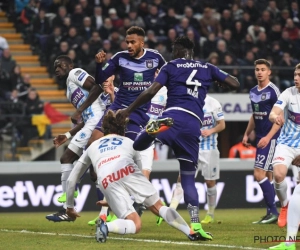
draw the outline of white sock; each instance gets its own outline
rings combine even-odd
[[[214,212],[216,205],[217,193],[216,184],[215,186],[211,188],[207,188],[207,197],[208,209],[207,214],[211,215],[213,218],[214,214]]]
[[[119,219],[117,219],[111,222],[107,222],[108,231],[112,233],[121,234],[135,234],[136,232],[136,227],[133,221],[131,220]]]
[[[284,207],[288,204],[287,195],[287,183],[285,179],[280,183],[278,183],[274,182],[275,190],[276,193],[280,202],[281,202],[281,206]]]
[[[176,186],[173,192],[172,197],[170,204],[170,206],[168,206],[176,210],[179,204],[179,203],[183,197],[183,190],[181,184],[182,183],[176,183]]]
[[[189,235],[190,233],[190,229],[188,225],[185,220],[181,217],[175,209],[166,206],[162,206],[159,211],[159,215],[171,226],[179,230],[185,234],[185,235]]]
[[[61,178],[62,190],[64,194],[66,191],[66,182],[73,168],[73,164],[72,163],[68,163],[66,164],[61,164]]]
[[[290,198],[288,210],[287,215],[287,233],[286,240],[289,241],[293,241],[297,240],[296,237],[298,232],[298,228],[300,223],[300,212],[299,214],[300,208],[300,185],[298,184],[294,190],[292,197]],[[295,242],[286,242],[286,244],[287,246],[292,244]]]

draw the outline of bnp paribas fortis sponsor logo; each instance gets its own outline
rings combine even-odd
[[[143,81],[143,73],[134,73],[134,81]]]

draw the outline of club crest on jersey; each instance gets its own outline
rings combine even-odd
[[[83,139],[86,137],[86,134],[82,132],[80,135],[80,138]]]
[[[145,63],[146,63],[146,67],[150,69],[154,67],[154,65],[153,60],[146,60]]]
[[[265,100],[266,98],[266,94],[264,92],[261,96],[261,100]]]

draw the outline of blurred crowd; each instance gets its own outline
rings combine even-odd
[[[300,53],[300,16],[298,3],[294,0],[205,0],[201,1],[195,0],[62,0],[16,0],[9,3],[6,7],[12,20],[17,24],[18,31],[22,32],[26,41],[31,44],[36,53],[40,55],[42,64],[47,65],[51,75],[54,58],[62,54],[68,54],[74,61],[76,67],[81,67],[93,74],[95,69],[93,58],[98,49],[104,49],[107,53],[107,60],[116,52],[126,49],[124,38],[127,29],[134,24],[144,28],[147,34],[145,47],[157,49],[167,60],[171,59],[172,42],[178,35],[187,35],[195,44],[195,58],[205,60],[219,66],[238,78],[242,85],[240,92],[248,92],[256,83],[253,72],[253,61],[259,58],[266,58],[271,61],[274,68],[272,80],[283,90],[293,84],[293,67],[297,64]],[[212,87],[211,92],[219,91]],[[65,87],[62,83],[60,88]]]
[[[53,76],[53,63],[56,57],[63,54],[69,55],[73,60],[76,67],[81,67],[93,75],[95,71],[94,55],[101,49],[106,51],[108,60],[114,53],[127,48],[124,39],[126,31],[130,26],[136,25],[144,28],[146,32],[146,38],[145,47],[158,50],[167,61],[171,59],[172,43],[177,36],[186,35],[195,43],[195,58],[208,61],[218,66],[239,79],[241,83],[241,88],[239,92],[247,93],[256,83],[253,70],[253,62],[259,58],[265,58],[272,62],[272,81],[282,90],[293,85],[293,67],[299,62],[300,54],[300,15],[298,3],[294,0],[188,0],[37,0],[4,1],[1,8],[7,12],[9,20],[14,22],[18,32],[22,33],[26,43],[31,44],[34,53],[40,55],[41,63],[49,68],[49,74]],[[30,88],[30,75],[21,75],[20,68],[12,58],[7,42],[0,35],[0,80],[1,84],[0,99],[13,100],[16,95],[19,101],[27,102]],[[65,82],[58,82],[58,88],[65,88]],[[213,85],[210,91],[215,92],[221,91]]]
[[[3,37],[0,36],[0,48],[1,52],[0,65],[0,133],[11,134],[13,128],[16,128],[17,133],[13,135],[15,136],[19,146],[27,146],[29,140],[38,136],[37,127],[31,124],[32,115],[43,114],[44,104],[40,99],[36,89],[30,85],[31,78],[30,74],[21,74],[21,68],[12,57],[10,53],[9,46]],[[48,132],[47,138],[49,138],[49,130]]]

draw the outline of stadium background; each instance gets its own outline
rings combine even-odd
[[[300,14],[297,1],[285,0],[270,1],[236,0],[221,1],[171,0],[132,1],[128,0],[17,0],[13,1],[5,0],[0,2],[1,6],[0,19],[0,110],[1,114],[0,129],[1,162],[0,167],[0,211],[17,211],[22,207],[23,211],[52,211],[57,205],[51,199],[40,203],[31,203],[18,205],[23,196],[29,201],[28,190],[32,187],[31,191],[36,194],[44,189],[54,194],[59,192],[60,173],[58,161],[63,149],[54,150],[51,137],[69,130],[72,126],[69,117],[74,110],[65,97],[65,84],[56,80],[53,75],[53,62],[58,55],[67,54],[74,60],[75,66],[85,68],[92,76],[95,72],[94,54],[100,49],[107,51],[107,61],[114,53],[127,48],[124,39],[126,28],[137,24],[146,30],[146,38],[145,47],[156,49],[169,61],[171,57],[171,43],[179,35],[187,35],[195,42],[195,59],[206,60],[237,77],[241,83],[241,88],[235,93],[228,93],[224,90],[217,89],[216,83],[212,83],[210,94],[221,102],[225,115],[227,129],[219,134],[219,147],[222,158],[227,158],[230,147],[235,144],[243,133],[251,114],[250,102],[248,96],[249,89],[255,85],[253,61],[259,58],[267,58],[272,64],[272,81],[282,90],[293,85],[293,68],[299,62],[300,48]],[[246,185],[250,181],[252,161],[231,160],[223,159],[221,163],[221,182],[225,183],[224,195],[229,185],[228,194],[237,193],[232,202],[219,202],[220,208],[249,207],[262,207],[262,196],[246,203],[247,188],[255,195],[258,191]],[[152,181],[158,188],[164,178],[169,181],[165,189],[171,188],[176,179],[177,170],[175,161],[170,160],[165,162],[156,161]],[[239,194],[231,183],[232,178],[241,182],[235,185],[243,187]],[[27,94],[33,90],[36,94],[31,100]],[[163,172],[158,171],[161,166],[171,166]],[[87,177],[83,184],[90,185]],[[172,159],[172,151],[167,155]],[[291,180],[290,191],[294,185]],[[224,170],[231,165],[231,170]],[[163,192],[162,197],[168,200]],[[29,107],[34,107],[34,113]],[[93,210],[88,205],[87,210]]]

